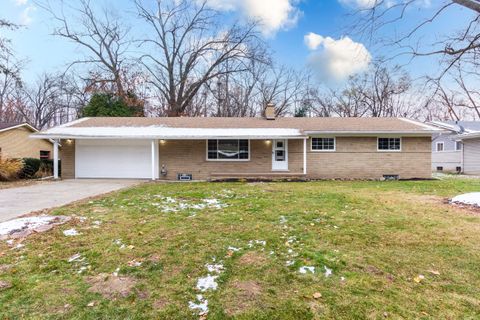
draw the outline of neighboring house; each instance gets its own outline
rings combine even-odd
[[[202,180],[236,178],[310,178],[377,179],[394,177],[405,178],[431,178],[431,136],[441,130],[409,119],[395,118],[274,118],[271,110],[267,110],[268,118],[192,118],[188,117],[168,118],[85,118],[36,134],[31,137],[55,139],[55,144],[62,143],[62,178],[142,178],[168,180]]]
[[[434,121],[429,124],[439,127],[445,131],[434,135],[432,141],[432,171],[472,173],[471,163],[480,156],[480,145],[476,146],[474,140],[464,138],[466,135],[480,132],[480,122],[476,121],[452,121],[440,122]]]
[[[0,157],[17,158],[30,158],[51,159],[53,156],[53,141],[46,139],[31,139],[29,135],[39,131],[27,123],[4,123],[0,122]]]

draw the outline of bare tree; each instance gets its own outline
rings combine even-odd
[[[377,60],[367,72],[350,77],[343,89],[337,90],[329,90],[325,92],[321,92],[317,90],[309,91],[313,112],[320,116],[327,116],[334,115],[342,117],[361,117],[365,116],[376,117],[392,117],[409,115],[417,111],[412,106],[409,92],[410,88],[410,79],[407,73],[399,67],[389,68]]]
[[[140,60],[150,76],[149,82],[155,89],[166,105],[161,107],[165,108],[167,116],[181,116],[192,106],[193,101],[208,81],[230,74],[248,71],[248,61],[252,59],[262,60],[263,44],[259,38],[254,24],[244,26],[234,25],[229,28],[219,26],[218,13],[208,8],[205,4],[197,1],[179,0],[156,0],[154,8],[144,4],[142,0],[135,0],[139,16],[150,29],[149,37],[139,43],[145,53],[141,56]]]
[[[35,86],[22,88],[19,92],[20,98],[17,100],[21,101],[18,106],[18,112],[30,123],[39,129],[43,129],[55,124],[56,116],[63,107],[62,100],[64,81],[62,77],[46,74],[45,74],[38,78]]]
[[[50,0],[46,0],[39,5],[49,12],[59,25],[52,34],[68,40],[84,49],[86,54],[83,59],[73,61],[69,67],[79,64],[87,65],[90,70],[86,78],[91,87],[99,86],[103,90],[113,92],[120,97],[125,97],[127,92],[125,75],[132,65],[127,54],[131,42],[128,38],[129,28],[123,25],[120,18],[114,14],[110,8],[99,12],[95,11],[90,0],[76,0],[76,6],[66,5],[63,0],[53,1],[60,4],[60,8],[51,5]]]

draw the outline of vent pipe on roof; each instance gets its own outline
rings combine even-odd
[[[275,120],[275,104],[271,103],[268,103],[265,108],[265,118],[268,120]]]

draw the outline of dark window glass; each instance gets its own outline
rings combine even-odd
[[[378,150],[399,150],[401,149],[401,145],[400,138],[378,138]]]
[[[42,150],[40,152],[40,159],[45,160],[51,159],[50,158],[50,151],[46,151]]]
[[[236,160],[243,159],[241,160],[249,159],[249,140],[232,140],[208,140],[208,146],[207,155],[208,159]]]
[[[312,138],[312,150],[335,150],[335,139],[333,138]]]

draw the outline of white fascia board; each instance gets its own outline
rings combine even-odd
[[[443,131],[437,127],[430,125],[424,123],[419,121],[413,120],[406,118],[398,118],[401,120],[418,126],[423,128],[428,131],[435,131],[433,132]]]
[[[381,135],[386,136],[384,135],[399,136],[415,136],[419,137],[426,136],[430,136],[435,133],[437,133],[440,131],[426,131],[428,130],[420,131],[390,131],[385,130],[381,131],[305,131],[304,133],[310,136],[322,135],[339,136],[376,136]]]
[[[5,128],[0,130],[0,132],[3,132],[11,130],[22,127],[24,126],[29,128],[33,132],[39,132],[38,130],[29,124],[27,123],[22,123],[11,127]]]
[[[301,139],[305,137],[300,130],[294,129],[270,128],[228,128],[224,129],[214,128],[210,129],[204,128],[177,128],[154,126],[149,127],[58,127],[30,136],[33,138],[76,139],[143,139],[184,140],[223,139],[239,138],[248,139],[270,139],[274,138],[281,139]]]

